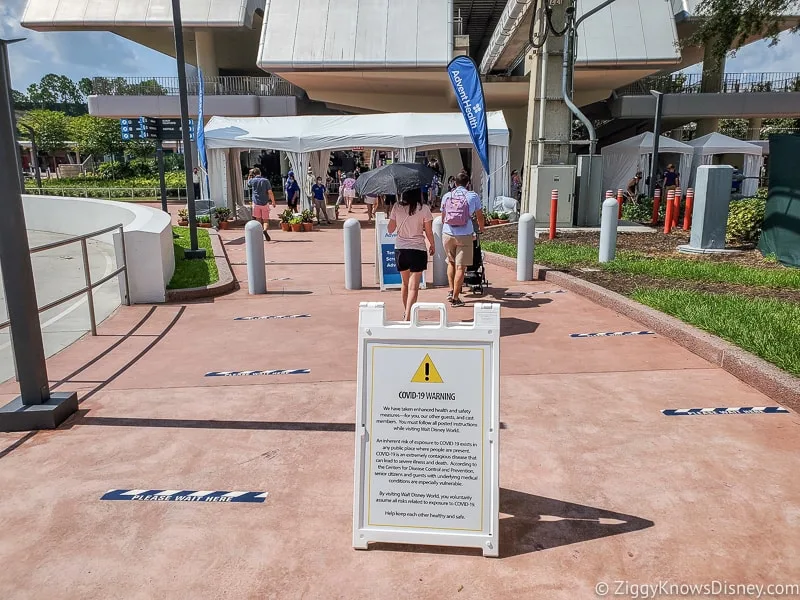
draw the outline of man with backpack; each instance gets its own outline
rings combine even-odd
[[[463,169],[456,177],[456,188],[445,195],[442,201],[443,242],[448,264],[448,278],[450,290],[448,297],[453,307],[461,307],[465,305],[460,297],[466,270],[474,261],[474,249],[473,242],[475,231],[472,218],[476,216],[479,230],[483,233],[485,224],[481,200],[477,194],[467,190],[470,180],[469,176]]]

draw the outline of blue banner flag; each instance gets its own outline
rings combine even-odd
[[[208,174],[208,161],[207,157],[205,136],[204,129],[204,80],[202,70],[198,68],[199,81],[198,102],[197,144],[199,157],[202,168],[206,176],[206,189],[209,189]]]
[[[477,65],[469,56],[458,56],[451,61],[448,66],[448,72],[453,88],[476,150],[486,173],[490,174],[488,157],[489,141],[487,120],[485,110],[484,93]]]

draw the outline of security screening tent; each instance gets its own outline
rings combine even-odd
[[[625,189],[628,183],[639,170],[643,173],[643,181],[646,181],[649,176],[654,137],[652,132],[647,132],[608,146],[601,150],[603,161],[603,190],[612,190]],[[694,150],[690,145],[662,136],[659,139],[659,150],[660,164],[674,163],[678,172],[682,176],[682,183],[690,174]]]
[[[294,173],[305,174],[310,164],[315,175],[326,173],[331,152],[359,147],[400,151],[400,162],[413,162],[417,151],[447,148],[473,148],[470,135],[461,113],[396,113],[390,114],[238,118],[213,117],[204,130],[209,154],[209,170],[211,197],[216,204],[235,208],[238,217],[243,203],[239,157],[240,152],[255,149],[286,151]],[[503,112],[488,112],[492,196],[508,195],[510,180],[508,155],[510,136]],[[300,176],[298,182],[305,186],[305,177]],[[487,191],[485,183],[480,188]]]
[[[723,135],[719,133],[712,133],[691,141],[687,143],[694,148],[694,154],[690,176],[688,183],[693,186],[698,167],[702,165],[709,165],[714,164],[714,156],[733,154],[740,154],[745,156],[742,171],[745,178],[742,184],[742,194],[746,197],[754,196],[758,188],[758,180],[763,162],[763,151],[760,146]]]

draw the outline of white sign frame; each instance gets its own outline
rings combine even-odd
[[[499,557],[499,391],[500,305],[495,303],[474,304],[474,319],[472,323],[448,323],[445,304],[414,304],[409,322],[387,322],[385,305],[381,302],[363,302],[359,310],[358,376],[357,386],[353,528],[353,548],[366,550],[371,542],[382,542],[480,548],[485,557]],[[374,359],[377,348],[385,354],[390,350],[417,352],[422,362],[429,353],[434,364],[439,360],[445,385],[454,380],[449,378],[441,358],[443,354],[460,350],[481,350],[480,360],[483,367],[459,373],[458,385],[470,385],[468,372],[476,372],[476,395],[458,393],[448,407],[466,406],[480,402],[481,423],[475,431],[457,439],[480,441],[481,458],[480,485],[481,505],[472,515],[479,514],[480,528],[462,528],[407,524],[371,524],[370,519],[373,468],[372,443],[373,429],[378,430],[373,423],[372,405],[381,392],[375,384],[375,365],[385,365],[388,361]],[[396,370],[398,377],[386,386],[390,394],[401,385],[412,387],[427,384],[409,382],[413,373],[406,373],[406,367]],[[439,321],[419,321],[420,310],[439,312]],[[440,434],[435,439],[446,438],[449,434]],[[434,517],[431,512],[421,516]],[[397,484],[398,491],[404,484]]]
[[[391,289],[402,289],[402,282],[388,283],[385,280],[383,256],[383,245],[390,242],[393,244],[397,234],[388,234],[388,228],[389,220],[384,213],[377,213],[375,218],[376,260],[376,281],[380,286],[380,291],[385,291]],[[423,271],[420,283],[420,289],[427,289],[426,277],[426,273]]]

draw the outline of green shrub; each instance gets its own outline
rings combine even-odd
[[[652,218],[653,202],[652,198],[640,196],[638,203],[625,202],[623,205],[623,219],[628,221],[650,223]],[[659,215],[661,220],[665,219],[666,210],[666,206],[664,202],[660,202]]]
[[[734,201],[730,203],[726,235],[727,242],[754,242],[759,239],[765,216],[766,200],[758,197]]]
[[[164,155],[165,171],[169,172],[174,171],[183,171],[184,167],[184,155],[176,153],[169,153]]]
[[[155,159],[141,158],[136,158],[131,160],[127,163],[131,173],[135,177],[157,177],[158,173],[157,163]]]
[[[122,179],[131,176],[131,170],[128,164],[119,162],[105,162],[98,165],[97,170],[97,174],[100,178],[108,180],[117,179]]]

